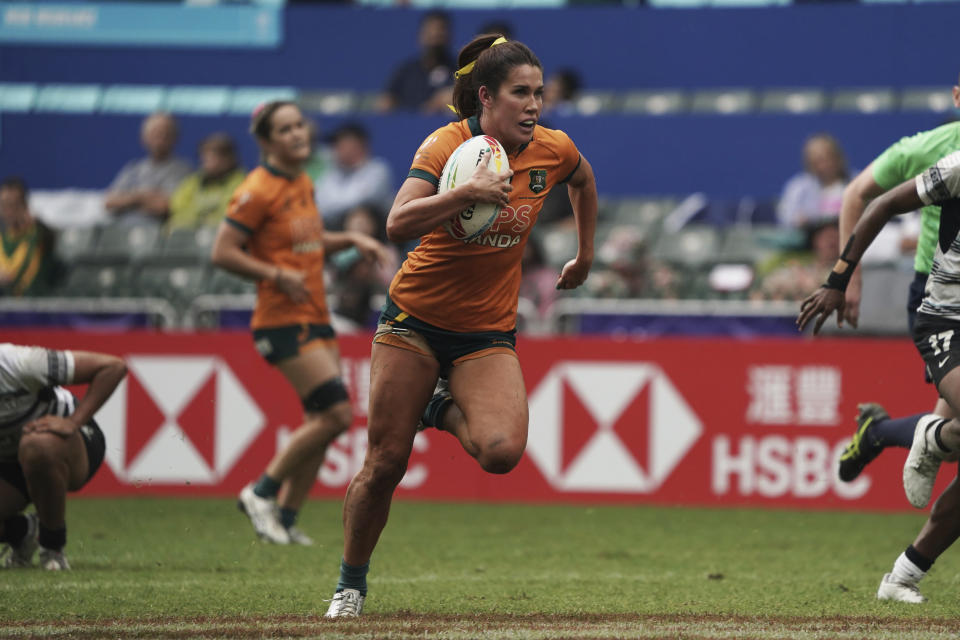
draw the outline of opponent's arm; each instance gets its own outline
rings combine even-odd
[[[589,162],[581,156],[580,165],[568,183],[568,190],[578,233],[578,255],[564,265],[556,285],[557,289],[573,289],[582,284],[586,279],[594,257],[594,240],[598,210],[598,199],[594,173]]]
[[[487,203],[507,205],[512,187],[510,182],[513,172],[498,174],[481,164],[468,181],[439,195],[435,186],[422,178],[408,177],[399,190],[387,218],[386,227],[387,236],[391,241],[399,243],[418,238],[431,231],[463,210],[476,203]]]
[[[862,217],[856,224],[837,263],[830,274],[826,283],[803,301],[797,323],[799,330],[803,330],[810,320],[817,316],[813,331],[816,335],[825,321],[834,311],[838,311],[837,321],[838,327],[842,327],[844,317],[845,293],[856,266],[866,250],[884,226],[893,216],[915,210],[924,205],[918,193],[915,180],[911,179],[894,188],[871,202]]]
[[[873,162],[854,178],[844,189],[842,202],[839,218],[839,227],[840,239],[844,246],[850,236],[854,227],[861,218],[868,203],[875,198],[884,193],[884,189],[876,182],[873,176]],[[846,293],[846,301],[844,314],[847,321],[854,327],[858,326],[862,283],[861,269],[857,268],[852,277]]]
[[[211,260],[214,265],[251,280],[270,280],[296,303],[306,302],[310,297],[304,283],[306,277],[302,272],[284,268],[253,257],[244,250],[249,234],[227,222],[222,222],[218,230],[212,249]]]
[[[127,369],[123,360],[114,356],[100,353],[80,351],[72,351],[74,362],[74,374],[72,383],[89,385],[83,397],[78,403],[74,412],[69,416],[63,417],[50,415],[41,417],[24,426],[24,432],[50,432],[62,437],[68,437],[77,432],[83,425],[88,423],[112,394],[126,374]]]

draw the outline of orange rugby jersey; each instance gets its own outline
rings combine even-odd
[[[227,210],[226,221],[249,234],[246,247],[250,255],[271,264],[303,272],[305,276],[305,284],[311,295],[310,301],[297,305],[270,280],[259,280],[257,287],[257,300],[251,321],[251,329],[306,323],[329,324],[324,287],[324,258],[322,222],[314,200],[313,183],[304,172],[293,178],[262,165],[251,172],[235,191]]]
[[[564,132],[536,126],[531,141],[508,159],[514,173],[509,204],[486,233],[467,243],[453,238],[441,226],[423,236],[419,246],[410,253],[391,283],[389,295],[400,308],[419,319],[444,329],[458,332],[507,331],[515,328],[523,249],[536,218],[550,189],[569,180],[580,165],[580,153]],[[438,129],[425,140],[415,155],[408,177],[425,179],[436,186],[447,160],[462,142],[483,133],[475,116]]]

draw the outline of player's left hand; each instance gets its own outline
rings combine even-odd
[[[845,293],[836,289],[821,287],[805,299],[801,306],[801,310],[796,322],[798,330],[802,331],[813,318],[817,318],[813,330],[813,335],[817,334],[825,321],[833,312],[837,310],[837,326],[842,328],[844,317]]]
[[[46,416],[42,416],[24,425],[23,430],[23,434],[32,433],[50,433],[58,436],[62,438],[68,438],[78,431],[78,425],[69,418],[50,415]]]
[[[574,258],[566,263],[562,269],[560,275],[556,284],[556,288],[562,290],[573,289],[579,286],[586,280],[591,266],[590,262],[578,258]]]
[[[375,239],[362,233],[355,233],[353,239],[354,247],[358,250],[362,257],[379,265],[389,264],[391,257],[391,253],[387,247]]]

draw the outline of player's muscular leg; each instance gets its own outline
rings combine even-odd
[[[528,413],[527,398],[521,369],[517,358],[511,354],[496,353],[457,364],[450,373],[450,389],[454,402],[444,416],[444,428],[457,436],[466,451],[477,460],[485,471],[492,473],[507,473],[516,466],[522,456],[527,441]]]
[[[25,496],[13,486],[6,481],[0,480],[0,528],[5,519],[21,512],[27,506],[28,502]],[[1,535],[3,530],[0,530]]]
[[[934,560],[960,537],[960,482],[956,477],[935,502],[927,521],[912,545],[925,557]]]
[[[75,433],[67,438],[45,432],[24,434],[21,439],[18,458],[26,479],[30,495],[36,506],[39,519],[45,526],[53,529],[62,528],[64,524],[66,495],[67,491],[80,489],[86,479],[88,468],[85,446],[79,433]]]
[[[321,412],[306,412],[305,421],[293,434],[284,449],[276,455],[267,468],[267,472],[272,478],[285,479],[296,474],[315,462],[318,457],[322,460],[327,445],[349,427],[352,417],[349,401],[342,401]],[[292,385],[300,398],[306,397],[319,386],[339,376],[339,366],[336,351],[321,348],[308,351],[279,364],[278,368]]]
[[[940,382],[938,389],[942,399],[946,401],[947,408],[953,410],[953,415],[956,416],[960,407],[960,366],[948,372]],[[940,437],[945,447],[954,453],[960,450],[960,420],[954,417],[941,428]]]
[[[292,468],[286,475],[277,499],[280,506],[286,508],[297,509],[301,507],[314,483],[330,442],[349,427],[352,420],[352,410],[349,402],[340,402],[325,413],[305,413],[305,422],[293,435],[284,450],[274,459],[280,464],[289,464]],[[272,475],[270,466],[267,471],[272,477],[285,477]]]
[[[376,344],[372,347],[370,402],[368,429],[368,447],[362,468],[353,479],[345,496],[343,516],[344,524],[344,558],[349,565],[359,566],[367,563],[387,520],[393,492],[405,473],[420,417],[432,393],[439,371],[439,365],[433,358],[388,345]]]

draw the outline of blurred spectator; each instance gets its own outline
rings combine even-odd
[[[562,68],[550,74],[545,83],[543,97],[543,114],[570,115],[576,112],[574,101],[582,86],[580,75],[575,70],[568,68]]]
[[[182,181],[170,198],[170,216],[165,227],[168,231],[178,228],[214,227],[220,224],[233,193],[246,176],[245,171],[240,167],[235,143],[227,133],[214,133],[203,140],[199,146],[200,170],[190,175]]]
[[[419,54],[401,64],[393,72],[384,94],[380,96],[377,106],[379,110],[386,111],[395,109],[431,113],[446,113],[446,105],[452,102],[453,72],[455,68],[455,59],[450,50],[450,17],[442,11],[432,11],[425,14],[421,21],[418,33]]]
[[[333,162],[332,154],[328,146],[324,144],[321,138],[319,127],[316,122],[308,118],[306,120],[309,132],[311,147],[311,155],[303,169],[315,184],[326,172]]]
[[[791,178],[784,187],[777,210],[777,217],[781,226],[796,228],[802,228],[825,217],[839,217],[844,188],[851,178],[845,156],[837,140],[829,134],[821,133],[808,138],[803,149],[804,172]]]
[[[376,264],[362,258],[361,254],[354,248],[337,253],[331,259],[335,272],[332,288],[334,292],[333,310],[340,316],[353,322],[359,327],[366,327],[375,322],[376,316],[373,301],[374,295],[385,293],[399,265],[399,259],[395,248],[386,244],[393,258],[387,263]],[[344,218],[344,231],[359,232],[375,238],[382,243],[386,243],[385,218],[383,213],[376,205],[362,204],[350,210]]]
[[[511,24],[502,20],[493,20],[482,25],[477,31],[477,35],[484,34],[498,34],[509,40],[512,40],[514,31]]]
[[[28,207],[28,188],[21,178],[9,178],[0,182],[0,295],[41,295],[52,289],[62,270],[53,255],[54,237],[52,232],[32,215]]]
[[[545,253],[538,236],[530,235],[525,246],[521,263],[522,277],[519,293],[520,297],[530,300],[536,307],[541,317],[545,316],[550,307],[557,297],[558,291],[556,287],[559,272],[547,264]]]
[[[823,282],[834,265],[840,252],[838,219],[833,218],[824,218],[807,226],[807,243],[804,251],[782,253],[757,267],[757,279],[750,297],[757,300],[796,301],[803,299]]]
[[[381,158],[372,158],[370,154],[368,133],[360,124],[345,124],[335,130],[331,136],[333,156],[333,163],[315,184],[316,189],[315,198],[326,228],[336,230],[342,229],[344,217],[349,210],[364,203],[371,203],[385,212],[391,206],[395,195],[390,168]]]
[[[129,162],[118,174],[108,189],[105,200],[105,209],[127,224],[159,224],[168,216],[170,196],[183,179],[191,172],[190,165],[184,160],[173,156],[173,152],[177,137],[177,125],[173,116],[167,113],[159,112],[150,115],[143,122],[141,129],[141,141],[148,155],[141,159]]]

